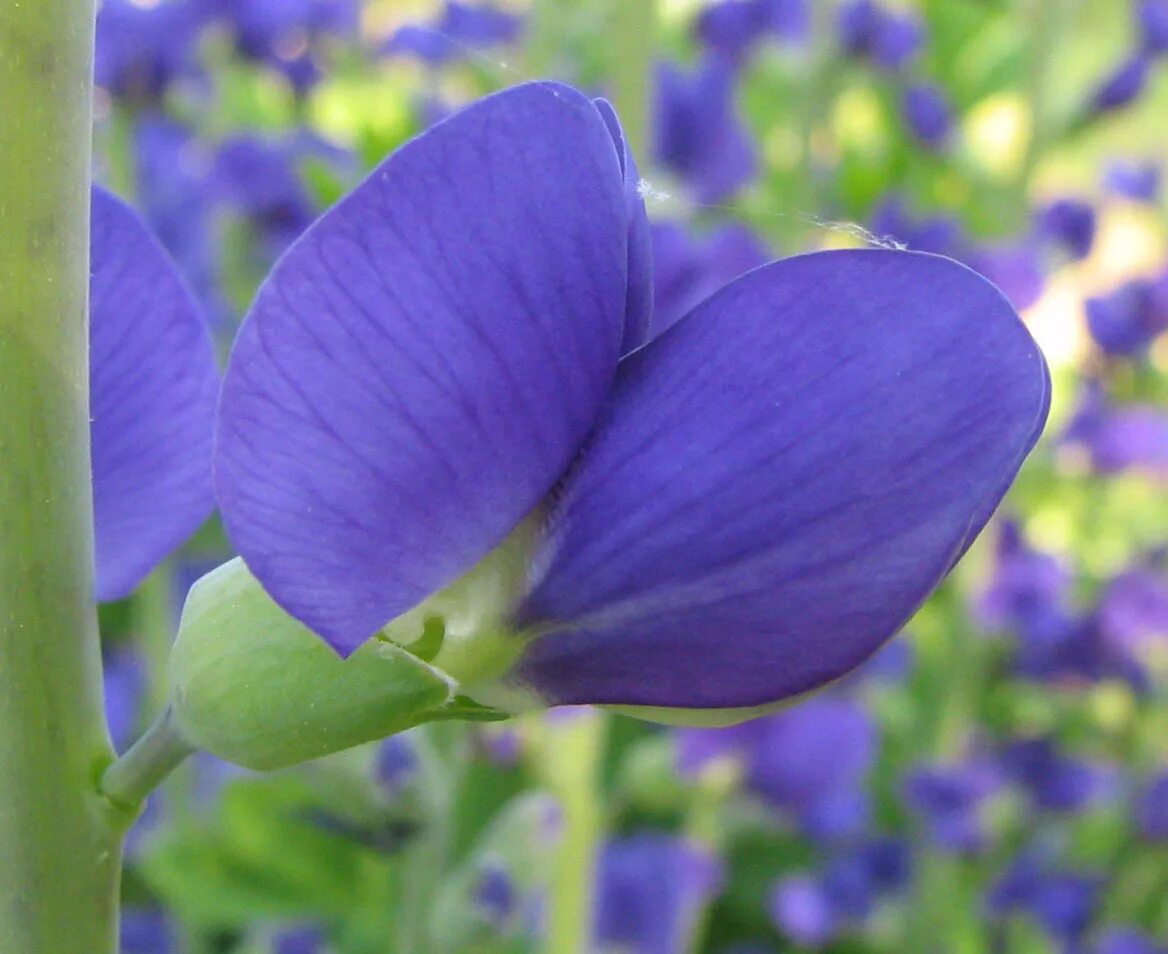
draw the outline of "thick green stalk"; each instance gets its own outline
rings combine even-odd
[[[608,714],[599,710],[546,717],[539,733],[538,768],[543,780],[560,804],[562,832],[553,871],[550,889],[548,937],[545,946],[546,954],[582,954],[589,949],[596,860],[605,832],[600,772],[606,742]]]
[[[0,896],[0,949],[7,954],[102,954],[115,951],[121,830],[130,822],[98,795],[94,780],[111,755],[102,709],[100,655],[93,604],[87,353],[88,231],[93,0],[8,0],[0,6],[0,316]]]

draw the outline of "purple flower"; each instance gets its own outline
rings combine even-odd
[[[1119,927],[1107,929],[1099,935],[1091,949],[1091,954],[1168,954],[1168,948],[1158,944],[1145,934],[1133,928]]]
[[[602,849],[598,863],[594,933],[596,944],[603,949],[618,949],[633,954],[671,954],[684,948],[685,940],[691,936],[696,918],[704,906],[721,890],[722,872],[719,861],[696,846],[667,834],[645,833],[609,843]]]
[[[103,693],[107,723],[116,752],[123,752],[134,739],[138,728],[146,674],[139,654],[127,648],[118,648],[107,653],[103,661]]]
[[[95,82],[115,96],[143,99],[158,99],[173,82],[196,71],[195,49],[201,30],[209,20],[210,6],[205,0],[169,0],[155,5],[136,3],[131,0],[104,0],[99,9],[96,23]]]
[[[120,925],[120,954],[166,954],[177,949],[177,942],[173,925],[161,910],[141,908],[127,908],[121,912]]]
[[[211,512],[211,436],[218,381],[209,334],[192,298],[164,251],[130,208],[104,190],[94,189],[92,196],[90,311],[90,407],[96,560],[96,594],[99,601],[125,598],[157,563],[197,528]]]
[[[1140,96],[1146,84],[1149,65],[1146,56],[1141,53],[1131,57],[1117,66],[1115,70],[1101,81],[1092,94],[1089,101],[1089,109],[1092,114],[1103,114],[1120,109],[1128,105]]]
[[[1086,305],[1087,325],[1092,337],[1102,350],[1109,355],[1127,357],[1137,356],[1146,351],[1155,337],[1168,327],[1168,308],[1165,301],[1163,280],[1158,284],[1139,278],[1125,283],[1109,294],[1088,299]]]
[[[358,27],[360,4],[354,0],[231,0],[222,6],[231,23],[239,49],[247,56],[260,61],[273,61],[292,58],[292,51],[314,37],[329,34],[343,36],[355,34]]]
[[[519,901],[514,881],[507,870],[496,862],[486,866],[478,878],[473,895],[474,907],[492,924],[500,926],[507,924],[517,911]]]
[[[701,10],[695,24],[695,34],[706,48],[731,61],[740,61],[748,55],[757,43],[769,36],[802,37],[807,30],[807,15],[806,0],[717,0]]]
[[[223,142],[216,157],[213,173],[216,190],[220,198],[255,226],[259,232],[268,260],[273,260],[304,231],[316,216],[316,209],[301,179],[297,166],[304,159],[312,156],[333,161],[343,159],[343,154],[316,138],[304,137],[271,141],[246,133],[229,138]]]
[[[745,764],[751,758],[768,734],[771,721],[765,717],[722,728],[685,728],[676,732],[677,754],[676,764],[678,772],[683,776],[699,775],[706,766],[724,759],[732,759]]]
[[[1060,752],[1055,741],[1050,738],[1033,738],[1012,743],[1003,753],[1002,762],[1006,775],[1025,790],[1037,808],[1052,811],[1078,811],[1112,789],[1113,775],[1099,768],[1071,758]]]
[[[385,739],[379,746],[374,771],[377,780],[390,794],[395,794],[412,781],[419,771],[418,757],[413,741],[408,734],[398,734]]]
[[[1143,49],[1148,53],[1153,55],[1168,52],[1168,2],[1164,0],[1138,0],[1137,14]]]
[[[798,943],[811,947],[821,946],[834,938],[846,925],[861,922],[868,917],[879,899],[903,887],[910,875],[910,860],[906,844],[892,839],[879,839],[851,848],[831,857],[822,873],[815,877],[796,875],[781,879],[770,895],[769,908],[772,919],[782,932]]]
[[[902,14],[889,13],[882,16],[873,31],[870,39],[871,55],[875,64],[891,72],[900,71],[919,55],[925,36],[924,25],[916,15],[907,12]]]
[[[734,278],[766,261],[771,257],[761,239],[744,226],[733,224],[723,225],[702,236],[695,236],[677,223],[665,222],[652,225],[653,297],[654,306],[651,334],[654,338],[669,328],[701,302]]]
[[[229,313],[221,291],[211,226],[212,196],[209,186],[210,158],[192,130],[156,111],[139,117],[134,132],[134,158],[137,200],[142,213],[155,235],[175,261],[211,321],[222,319]]]
[[[1098,611],[1099,625],[1103,638],[1134,660],[1141,660],[1157,647],[1161,649],[1168,648],[1168,578],[1163,571],[1142,567],[1136,567],[1118,575],[1108,582],[1099,599]]]
[[[746,183],[756,172],[754,145],[737,111],[734,99],[737,76],[729,63],[711,55],[689,73],[675,63],[662,63],[657,70],[657,93],[654,132],[654,150],[658,162],[681,177],[692,189],[698,202],[708,203],[721,202]]]
[[[776,807],[794,814],[813,835],[831,838],[857,833],[867,820],[865,782],[875,758],[879,739],[870,717],[860,704],[845,698],[822,695],[767,718],[765,731],[754,750],[748,772],[748,785]]]
[[[913,215],[903,197],[893,193],[886,196],[875,209],[870,221],[870,230],[879,238],[895,241],[911,249],[955,257],[959,257],[966,245],[966,240],[961,222],[952,215],[937,215],[925,218]]]
[[[770,897],[769,910],[772,920],[783,933],[797,943],[812,948],[821,946],[833,938],[840,928],[841,918],[833,906],[825,888],[819,879],[804,875],[795,875],[784,879],[777,884]]]
[[[383,46],[383,52],[391,56],[412,55],[431,65],[438,65],[467,56],[467,51],[512,43],[519,39],[523,23],[519,16],[482,4],[471,5],[453,0],[447,0],[441,16],[433,26],[421,24],[407,24],[399,28]]]
[[[1036,303],[1043,292],[1044,278],[1039,256],[1033,242],[1024,240],[1001,244],[976,246],[962,254],[959,258],[998,287],[1018,310],[1025,309]]]
[[[1002,917],[1016,911],[1028,912],[1053,939],[1069,943],[1080,940],[1093,918],[1100,895],[1101,879],[1089,875],[1053,870],[1050,859],[1028,847],[1016,856],[1009,867],[991,888],[986,902],[992,916]]]
[[[976,605],[976,616],[980,625],[990,629],[1018,628],[1025,632],[1034,626],[1042,626],[1052,613],[1058,612],[1068,598],[1072,581],[1070,572],[1056,557],[1033,548],[1023,535],[1022,529],[1015,521],[1005,520],[1000,525],[992,574]]]
[[[1150,780],[1138,798],[1135,810],[1135,816],[1137,827],[1144,838],[1157,842],[1168,842],[1168,769],[1163,769]]]
[[[308,924],[286,928],[278,932],[273,939],[273,954],[323,954],[326,950],[326,937],[323,931],[316,925]]]
[[[1139,161],[1115,160],[1108,165],[1105,180],[1108,189],[1115,194],[1136,202],[1154,204],[1158,199],[1162,178],[1162,166],[1153,160]]]
[[[837,28],[840,45],[847,54],[854,56],[866,56],[871,50],[873,39],[882,21],[884,14],[873,0],[845,0],[838,10]]]
[[[953,122],[952,111],[946,96],[938,87],[923,83],[914,83],[904,91],[902,103],[902,112],[909,129],[916,138],[924,145],[935,148],[943,146],[949,138],[952,131]]]
[[[1074,259],[1081,259],[1090,255],[1097,229],[1096,212],[1088,202],[1072,198],[1064,198],[1053,202],[1041,210],[1038,221],[1039,233],[1055,243]]]
[[[1000,786],[999,775],[984,762],[971,761],[959,765],[926,767],[917,770],[908,777],[905,787],[906,799],[923,821],[931,839],[944,850],[962,854],[978,852],[983,848],[986,834],[982,813],[984,803]]]
[[[631,163],[608,110],[567,87],[540,83],[513,88],[470,107],[402,148],[294,244],[265,282],[236,343],[221,400],[216,458],[218,494],[228,532],[253,573],[278,603],[344,653],[466,572],[506,539],[528,556],[493,630],[515,660],[507,685],[533,701],[717,708],[758,706],[817,687],[858,665],[901,626],[981,530],[1044,425],[1049,381],[1041,355],[1009,305],[973,272],[936,257],[878,249],[800,256],[756,269],[719,291],[654,341],[617,363],[645,338],[651,269],[637,253],[645,211],[629,186]]]
[[[1101,474],[1114,474],[1132,470],[1140,471],[1162,480],[1168,477],[1168,416],[1162,408],[1151,405],[1125,405],[1110,410],[1100,421],[1087,441],[1094,469]]]

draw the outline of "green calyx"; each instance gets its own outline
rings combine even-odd
[[[187,600],[169,664],[173,713],[177,728],[191,745],[248,768],[263,770],[281,768],[390,735],[425,721],[456,700],[456,683],[447,674],[397,646],[380,639],[370,640],[347,659],[340,659],[326,643],[276,605],[239,558],[218,567],[195,584]]]
[[[267,770],[285,767],[388,736],[425,722],[449,719],[490,720],[538,705],[540,701],[507,686],[504,677],[523,649],[524,639],[508,630],[505,619],[523,587],[535,518],[521,524],[503,543],[460,579],[394,621],[345,659],[273,601],[240,558],[232,560],[198,580],[188,596],[169,663],[173,728],[188,744],[250,769]]]

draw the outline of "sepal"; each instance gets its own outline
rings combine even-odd
[[[447,704],[458,706],[456,682],[450,676],[397,645],[382,638],[371,638],[347,659],[341,659],[324,641],[277,606],[242,562],[237,558],[213,570],[194,585],[187,599],[169,663],[171,702],[178,727],[191,745],[246,768],[263,770],[282,768],[381,738],[444,715]]]

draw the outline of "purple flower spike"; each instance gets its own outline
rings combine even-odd
[[[621,158],[595,104],[564,85],[529,84],[485,99],[405,145],[305,234],[285,255],[263,286],[237,340],[222,396],[217,451],[217,485],[227,530],[259,580],[277,601],[343,652],[352,651],[381,626],[463,573],[504,539],[556,483],[591,429],[612,381],[625,332],[629,227]]]
[[[1045,363],[1023,327],[998,291],[947,259],[912,253],[865,250],[813,254],[764,266],[733,282],[624,364],[592,444],[562,488],[535,561],[534,586],[517,619],[548,634],[531,644],[520,677],[556,703],[584,702],[718,708],[760,705],[806,691],[853,669],[902,626],[985,523],[1044,424],[1048,398]]]
[[[193,532],[212,510],[211,443],[218,378],[210,337],[192,297],[173,264],[134,211],[112,195],[96,188],[92,196],[90,366],[92,463],[94,488],[97,598],[104,601],[125,598],[163,557]]]

